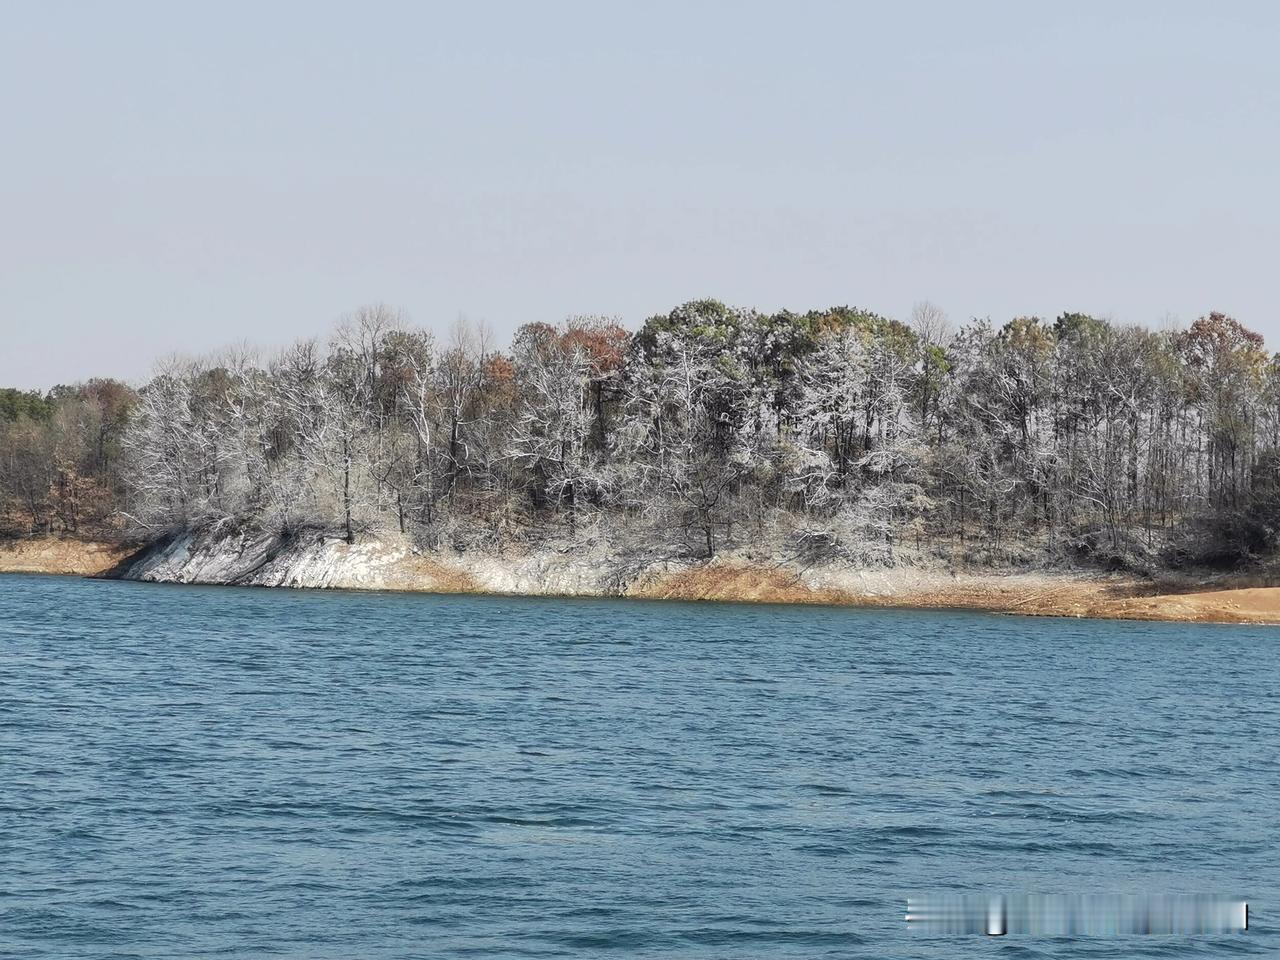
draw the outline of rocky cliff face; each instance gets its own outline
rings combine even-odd
[[[393,549],[378,541],[350,546],[339,540],[312,536],[284,539],[277,535],[245,531],[226,533],[209,530],[185,531],[157,542],[116,573],[123,579],[162,582],[307,587],[391,588],[389,574],[410,552]]]
[[[631,577],[621,571],[627,567],[593,550],[558,549],[554,546],[500,556],[446,552],[423,554],[397,538],[365,539],[350,546],[339,538],[312,534],[289,538],[253,531],[222,531],[210,529],[182,532],[160,540],[114,572],[115,577],[140,581],[296,587],[601,596],[625,594]]]

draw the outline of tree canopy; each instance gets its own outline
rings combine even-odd
[[[66,529],[111,521],[146,531],[229,520],[283,531],[326,530],[349,539],[391,529],[426,546],[490,543],[510,536],[633,536],[658,548],[702,556],[753,543],[778,550],[823,548],[858,562],[910,562],[931,557],[969,563],[1060,561],[1143,564],[1211,559],[1238,563],[1276,548],[1280,450],[1280,359],[1267,353],[1261,336],[1215,311],[1179,331],[1155,331],[1077,313],[951,326],[938,308],[921,303],[907,323],[850,306],[768,314],[702,298],[649,318],[633,335],[613,318],[585,317],[523,326],[504,350],[481,327],[460,323],[444,334],[411,326],[396,312],[377,304],[357,311],[325,342],[305,341],[264,359],[242,350],[200,360],[167,360],[138,392],[109,379],[39,393],[0,389],[0,498],[8,531]]]

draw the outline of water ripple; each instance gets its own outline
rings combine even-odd
[[[201,589],[16,576],[0,579],[0,956],[55,958],[791,957],[950,957],[997,948],[1002,958],[1280,956],[1272,914],[1280,879],[1274,824],[1280,820],[1280,671],[1265,654],[1274,634],[1261,628],[1077,622],[926,612]],[[963,942],[915,937],[901,920],[905,895],[919,889],[1233,893],[1257,903],[1253,930],[1236,938]]]

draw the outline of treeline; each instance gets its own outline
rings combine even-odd
[[[77,386],[57,386],[46,394],[9,388],[0,389],[0,535],[11,536],[33,533],[62,533],[111,537],[123,528],[120,512],[126,494],[122,479],[121,440],[137,396],[132,389],[116,380],[96,379]]]
[[[325,343],[305,341],[263,361],[242,350],[207,360],[168,360],[137,394],[108,380],[37,397],[9,392],[0,406],[0,488],[10,526],[75,531],[108,515],[143,531],[213,523],[251,524],[288,535],[308,531],[346,538],[395,529],[428,547],[473,545],[553,533],[705,556],[747,544],[879,563],[929,556],[980,563],[1074,559],[1108,563],[1240,562],[1274,550],[1280,521],[1280,358],[1268,356],[1261,337],[1225,315],[1212,313],[1182,331],[1154,331],[1077,314],[970,324],[953,333],[938,309],[922,304],[907,324],[850,307],[768,315],[707,300],[686,304],[630,333],[611,319],[591,318],[524,326],[505,350],[464,322],[440,339],[381,306],[359,310]]]

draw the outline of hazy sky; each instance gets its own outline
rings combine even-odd
[[[462,312],[506,334],[521,323],[583,313],[617,314],[629,325],[697,296],[766,309],[852,303],[902,318],[922,298],[940,304],[954,320],[1080,310],[1150,325],[1223,308],[1280,344],[1276,291],[1280,245],[1280,3],[642,3],[73,3],[13,1],[0,4],[0,385],[42,387],[102,374],[140,381],[158,354],[205,351],[245,338],[268,346],[327,331],[338,316],[365,302],[387,301],[420,323],[443,328]]]

